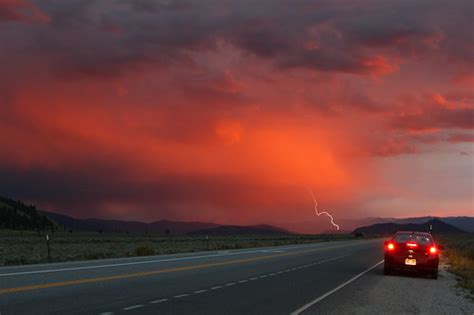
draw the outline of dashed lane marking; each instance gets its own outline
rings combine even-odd
[[[199,290],[192,292],[195,294],[199,294],[209,291],[206,289],[201,289],[203,290]]]
[[[194,291],[193,294],[200,294],[210,290],[216,290],[236,285],[238,283],[245,283],[249,281],[257,280],[260,278],[262,279],[270,276],[274,276],[280,274],[291,271],[301,270],[304,267],[299,267],[297,268],[289,269],[271,273],[269,274],[264,274],[257,277],[253,277],[249,279],[245,279],[238,281],[234,282],[230,282],[224,285],[220,285],[214,286],[208,289],[203,289]],[[324,263],[338,259],[348,256],[349,255],[343,255],[315,262],[314,265],[318,265]],[[127,311],[143,307],[145,305],[139,304],[140,305],[135,305],[123,308],[123,310]],[[170,300],[167,298],[160,299],[148,302],[150,304],[156,304],[166,302]],[[173,298],[178,299],[186,297],[191,294],[186,293],[182,294],[173,296]],[[99,315],[113,315],[113,312],[108,312],[106,313],[102,313]]]
[[[127,311],[137,309],[142,307],[145,305],[139,304],[137,305],[135,305],[123,308],[123,310]]]

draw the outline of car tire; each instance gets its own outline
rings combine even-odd
[[[384,275],[389,275],[393,272],[392,271],[389,265],[385,263],[384,266]]]
[[[433,279],[437,279],[438,277],[438,269],[436,269],[432,271],[431,274],[431,278]]]

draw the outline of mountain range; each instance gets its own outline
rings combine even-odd
[[[372,225],[377,224],[385,223],[408,224],[420,224],[425,223],[429,221],[437,219],[454,226],[464,231],[474,233],[474,216],[453,216],[447,217],[425,216],[422,217],[399,218],[387,217],[370,217],[358,219],[353,219],[341,220],[341,225],[346,229],[354,229],[359,227]]]
[[[362,227],[355,229],[352,233],[356,235],[386,235],[391,234],[397,231],[409,231],[430,232],[434,234],[457,234],[468,233],[450,224],[438,219],[433,219],[422,223],[406,223],[402,224],[396,223],[380,223]]]
[[[110,233],[153,234],[186,234],[195,231],[214,228],[220,226],[220,225],[212,223],[196,222],[186,222],[163,220],[150,223],[146,223],[135,221],[109,220],[90,218],[92,219],[79,219],[64,215],[50,212],[43,212],[49,219],[58,224],[64,226],[65,230],[78,231],[85,231]]]
[[[84,231],[114,233],[149,234],[168,234],[179,235],[183,234],[204,235],[232,235],[269,234],[288,234],[293,233],[287,230],[270,225],[253,225],[249,226],[225,225],[213,223],[199,222],[189,222],[162,220],[150,223],[146,223],[135,221],[107,220],[101,219],[79,219],[64,215],[50,212],[41,212],[55,223],[64,226],[65,229],[75,231]],[[361,224],[357,226],[353,233],[365,228],[366,234],[385,234],[393,230],[426,230],[430,223],[438,230],[447,233],[470,232],[474,232],[474,217],[452,217],[440,218],[427,216],[427,217],[406,218],[402,219],[394,218],[373,218],[361,219],[360,222],[368,222],[369,224]],[[338,233],[350,234],[350,230],[345,229],[337,232],[331,231],[325,231],[329,234]]]
[[[235,225],[222,225],[213,223],[197,222],[189,222],[162,220],[150,223],[146,223],[134,221],[108,220],[98,219],[78,219],[68,216],[50,212],[41,212],[52,221],[68,230],[113,233],[148,234],[161,234],[182,235],[186,234],[195,235],[247,235],[256,234],[260,235],[281,234],[291,234],[291,232],[274,226],[268,225],[239,226]]]
[[[70,231],[81,231],[113,233],[181,235],[185,234],[202,235],[226,235],[273,234],[291,234],[288,230],[270,225],[261,225],[241,226],[202,222],[187,222],[164,220],[148,223],[133,221],[98,219],[93,218],[87,219],[81,219],[61,214],[37,210],[35,206],[28,206],[19,201],[0,197],[0,228],[13,229],[41,229],[61,227]],[[354,232],[360,232],[370,234],[383,234],[394,230],[407,229],[425,229],[430,223],[448,233],[457,233],[463,231],[474,233],[474,217],[439,217],[425,216],[426,217],[402,218],[364,218],[356,220],[341,220],[344,230],[335,233],[349,233],[355,228]],[[326,231],[331,234],[335,231]],[[452,227],[448,228],[446,224]]]

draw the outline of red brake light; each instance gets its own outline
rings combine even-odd
[[[437,252],[437,248],[435,246],[431,246],[429,250],[430,254],[436,254]]]
[[[410,247],[417,247],[417,244],[415,243],[407,243],[407,246]]]
[[[394,250],[395,247],[393,243],[389,243],[387,246],[387,249],[390,251]]]

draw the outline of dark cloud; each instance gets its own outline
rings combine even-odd
[[[389,5],[383,2],[365,1],[350,6],[328,2],[294,3],[268,1],[256,2],[225,1],[221,3],[211,0],[196,2],[182,1],[140,1],[126,2],[117,0],[105,3],[95,0],[80,1],[76,0],[66,1],[48,0],[41,3],[41,8],[51,16],[51,28],[41,30],[29,29],[27,34],[30,40],[26,48],[33,54],[43,56],[53,71],[73,77],[84,75],[106,77],[123,75],[127,71],[142,70],[155,63],[164,64],[190,59],[189,53],[206,50],[215,50],[219,41],[228,42],[243,51],[274,62],[276,66],[284,68],[304,68],[322,71],[354,73],[364,75],[383,75],[395,70],[400,56],[428,55],[437,49],[437,43],[447,37],[452,42],[453,29],[442,24],[437,27],[433,27],[433,5],[399,3]],[[17,11],[19,6],[9,1],[0,7],[0,17],[19,18]],[[449,5],[461,8],[468,4],[460,1]],[[464,45],[457,42],[446,47],[446,51],[453,52],[452,46]],[[110,26],[119,31],[112,34],[106,31]]]
[[[119,217],[121,206],[129,210],[128,217],[136,219],[165,218],[174,219],[223,217],[237,219],[237,216],[244,217],[259,208],[259,214],[262,218],[276,210],[274,200],[278,200],[278,209],[291,206],[293,196],[288,195],[288,188],[254,183],[247,178],[216,175],[215,176],[205,175],[201,176],[169,174],[158,176],[153,180],[132,179],[127,169],[111,165],[94,163],[84,168],[58,170],[54,169],[34,168],[25,170],[0,167],[0,191],[4,195],[46,206],[47,208],[82,217]],[[108,204],[117,207],[116,211],[108,209]],[[282,193],[281,198],[274,196],[276,191]],[[233,210],[239,210],[238,215]],[[137,209],[134,213],[131,209]]]
[[[466,129],[474,129],[474,109],[456,109],[432,108],[421,113],[402,115],[393,120],[392,125],[396,128],[411,130],[444,129],[451,129],[455,128]]]
[[[447,139],[448,142],[456,143],[465,142],[474,142],[474,136],[473,134],[459,133],[454,133],[456,134],[451,134]]]
[[[10,21],[17,22],[40,22],[45,23],[50,21],[50,18],[43,12],[37,8],[34,4],[27,0],[0,0],[0,22],[6,22]]]
[[[411,142],[409,138],[398,135],[391,135],[379,140],[372,144],[369,150],[369,154],[375,157],[387,157],[403,155],[410,154],[415,154],[420,153],[420,151],[415,144]]]
[[[0,20],[9,21],[21,20],[24,18],[23,17],[19,11],[19,10],[22,6],[17,3],[13,1],[9,2],[5,2],[4,1],[0,2]]]

